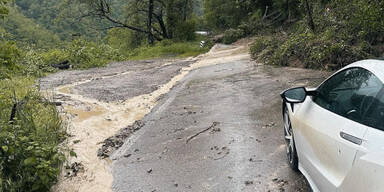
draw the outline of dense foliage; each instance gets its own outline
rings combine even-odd
[[[119,33],[125,30],[129,32],[128,36],[137,37],[137,39],[140,43],[135,42],[134,44],[148,44],[152,45],[157,41],[161,41],[166,39],[191,40],[195,39],[194,33],[196,29],[197,17],[195,17],[194,8],[195,0],[138,0],[126,1],[123,3],[119,1],[99,0],[77,0],[77,2],[86,7],[84,11],[87,18],[99,18],[108,23],[108,28],[112,29],[114,35],[121,35],[127,39],[127,35]],[[133,45],[124,45],[124,47],[130,47]],[[130,43],[132,41],[126,41]]]
[[[2,40],[0,43],[0,147],[0,191],[49,191],[52,184],[56,182],[61,163],[64,161],[63,148],[59,147],[59,143],[63,141],[64,137],[64,131],[61,125],[61,119],[56,111],[56,107],[42,97],[34,85],[34,76],[39,69],[34,64],[31,71],[24,62],[26,61],[30,62],[27,55],[13,42]],[[5,1],[1,1],[0,7],[1,13],[5,15],[9,12],[5,5]],[[24,74],[30,71],[34,74]]]
[[[134,49],[129,53],[128,58],[129,59],[135,60],[152,58],[173,57],[187,57],[196,56],[202,53],[209,51],[210,47],[212,46],[211,42],[207,42],[206,46],[202,47],[200,47],[200,45],[198,41],[185,42],[181,42],[169,40],[164,40],[154,46],[144,46]]]
[[[320,1],[306,0],[284,0],[262,1],[238,1],[232,0],[221,3],[217,0],[205,0],[205,16],[207,24],[217,31],[224,31],[223,43],[231,43],[243,37],[252,36],[257,37],[250,49],[254,58],[264,63],[284,66],[289,65],[314,68],[336,69],[358,60],[383,56],[384,30],[384,2],[379,0],[370,1],[358,0],[324,0]]]
[[[4,16],[8,14],[8,9],[6,7],[7,3],[9,3],[9,0],[0,0],[0,17],[4,18]]]
[[[46,101],[40,96],[37,88],[33,86],[33,79],[25,78],[0,80],[0,117],[0,191],[49,191],[52,184],[56,181],[60,168],[59,167],[64,160],[64,156],[59,144],[64,138],[64,132],[61,125],[61,121],[56,110],[55,106]]]
[[[106,34],[106,30],[102,29],[107,26],[106,23],[100,21],[100,19],[87,17],[83,17],[82,13],[85,8],[80,2],[69,0],[15,0],[15,6],[19,14],[32,20],[32,23],[39,25],[44,29],[54,34],[62,40],[70,41],[74,37],[81,36],[86,39],[91,40],[97,38],[102,38]],[[7,18],[12,19],[12,14]]]

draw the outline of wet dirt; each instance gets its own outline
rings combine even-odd
[[[105,68],[80,71],[73,71],[58,73],[41,80],[42,91],[48,95],[53,93],[56,101],[61,102],[69,123],[68,134],[73,136],[67,140],[69,148],[76,153],[76,157],[69,157],[67,164],[81,163],[83,171],[79,173],[74,177],[67,177],[70,170],[63,168],[61,176],[57,185],[53,187],[52,191],[93,191],[110,191],[112,182],[112,176],[110,170],[110,159],[99,159],[97,156],[98,151],[105,139],[113,136],[120,130],[143,118],[153,107],[156,103],[158,97],[168,92],[171,87],[182,77],[172,76],[167,72],[178,73],[183,67],[194,61],[193,60],[174,60],[142,61],[137,63],[131,68],[127,68],[124,63],[113,64]],[[136,91],[127,91],[118,88],[118,86],[123,87],[128,83],[136,89]],[[153,72],[162,70],[167,71],[153,78]],[[116,83],[116,79],[123,79],[126,81],[120,81],[121,84]],[[117,86],[117,89],[108,90],[112,85]],[[144,82],[137,79],[138,78],[147,79]],[[147,80],[152,80],[149,87]],[[118,95],[116,98],[110,95]],[[120,69],[117,73],[116,67]],[[84,91],[84,87],[89,88]],[[153,87],[157,87],[154,92]],[[120,71],[124,69],[128,71]],[[103,98],[99,97],[103,94]]]
[[[90,191],[205,191],[303,191],[307,189],[303,177],[289,170],[285,162],[283,141],[281,137],[280,106],[279,92],[290,86],[315,84],[326,76],[325,72],[291,68],[276,68],[255,63],[251,61],[247,52],[248,48],[245,43],[233,46],[217,45],[207,54],[184,60],[166,60],[134,61],[115,63],[103,68],[80,71],[65,71],[51,75],[41,80],[42,91],[53,94],[57,101],[61,103],[69,123],[68,132],[72,137],[68,138],[67,144],[76,153],[76,157],[70,157],[67,165],[82,165],[74,176],[66,177],[69,170],[64,168],[58,184],[51,191]]]

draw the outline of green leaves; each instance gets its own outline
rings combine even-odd
[[[82,39],[79,39],[74,41],[65,49],[65,53],[68,55],[68,59],[71,65],[75,68],[79,68],[83,69],[85,68],[100,67],[106,66],[107,62],[114,61],[118,61],[123,59],[122,55],[120,54],[119,50],[113,48],[105,44],[101,44],[99,45],[95,43],[88,42]]]
[[[70,154],[71,157],[77,157],[77,154],[73,151],[71,150],[69,154]]]
[[[2,90],[0,94],[0,182],[0,191],[48,191],[56,180],[59,173],[61,163],[65,160],[62,148],[58,146],[63,139],[61,120],[54,106],[41,103],[41,98],[38,91],[33,85],[35,80],[23,77],[13,77],[10,79],[4,80],[0,80],[0,90]],[[8,123],[10,113],[13,103],[23,99],[23,106],[19,108],[16,114],[16,119],[12,125]]]
[[[0,18],[4,18],[8,13],[9,12],[7,7],[7,3],[9,3],[9,0],[0,0]]]
[[[0,66],[5,66],[9,68],[15,67],[17,65],[17,61],[18,61],[21,55],[21,52],[15,44],[11,42],[4,41],[0,41]]]
[[[36,157],[30,157],[24,160],[24,165],[27,166],[32,166],[36,165],[37,162]]]
[[[1,148],[4,152],[8,152],[8,146],[2,146]]]

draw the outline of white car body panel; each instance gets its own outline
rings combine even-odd
[[[299,169],[307,179],[313,191],[331,192],[336,191],[384,191],[384,183],[382,180],[384,177],[384,131],[372,128],[348,119],[325,109],[313,102],[311,97],[307,97],[303,103],[299,104],[294,104],[293,111],[290,104],[285,104],[288,109],[292,125],[299,162]],[[349,68],[356,67],[364,68],[371,72],[384,83],[384,61],[372,60],[365,60],[351,64],[339,71]],[[339,133],[344,133],[357,138],[363,138],[361,145],[355,144],[342,138]]]

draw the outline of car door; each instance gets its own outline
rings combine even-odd
[[[366,109],[361,124],[367,126],[367,133],[365,134],[361,148],[356,155],[353,167],[344,180],[339,191],[352,192],[366,191],[369,192],[379,192],[384,191],[384,182],[381,181],[384,176],[384,106],[384,85],[381,85],[381,89],[375,98],[371,97],[367,98],[366,100],[369,106]],[[372,99],[372,102],[367,101]]]
[[[308,175],[317,189],[321,191],[336,191],[353,165],[354,159],[357,151],[361,146],[362,139],[368,127],[360,125],[361,114],[365,112],[361,109],[367,107],[370,99],[366,99],[367,95],[375,95],[381,89],[376,87],[380,81],[370,72],[362,68],[355,68],[346,69],[337,73],[322,84],[317,90],[317,95],[309,99],[307,99],[296,113],[294,119],[293,126],[298,127],[295,131],[295,138],[301,168],[306,176]]]

